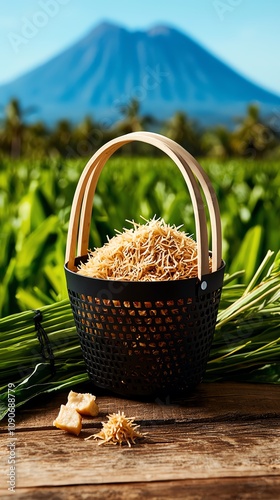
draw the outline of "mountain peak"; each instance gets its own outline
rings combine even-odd
[[[172,30],[173,32],[174,30],[174,29],[166,25],[156,25],[147,30],[147,34],[150,36],[170,36]]]
[[[127,29],[125,27],[115,23],[109,20],[104,20],[96,26],[92,28],[91,32],[96,33],[101,33],[108,32],[119,31],[123,30],[127,31]]]
[[[244,113],[249,102],[258,102],[262,112],[267,113],[276,106],[280,106],[280,98],[250,82],[212,55],[196,42],[175,27],[158,24],[146,30],[130,30],[105,19],[90,31],[86,36],[63,52],[44,64],[14,81],[0,87],[1,100],[3,104],[13,97],[17,97],[24,107],[32,105],[39,109],[36,118],[50,123],[61,118],[67,118],[75,122],[80,121],[86,115],[92,114],[94,119],[111,124],[119,118],[119,104],[129,103],[135,97],[139,102],[141,112],[159,119],[167,119],[177,111],[183,111],[203,124],[228,123],[236,116]]]
[[[96,39],[96,37],[106,37],[114,36],[118,33],[128,30],[125,27],[104,19],[103,21],[96,26],[95,26],[88,32],[87,36],[83,37],[81,41],[87,40]]]

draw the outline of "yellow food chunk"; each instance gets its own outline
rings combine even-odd
[[[53,422],[53,425],[58,428],[74,434],[78,436],[82,428],[82,418],[80,414],[73,408],[68,407],[64,405],[61,405],[59,413],[57,417]]]
[[[84,415],[97,416],[99,412],[98,406],[96,402],[96,397],[89,393],[77,393],[71,390],[68,396],[68,401],[66,407],[75,409],[79,414]]]

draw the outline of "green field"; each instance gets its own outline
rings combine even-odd
[[[41,160],[0,160],[0,220],[1,224],[0,243],[0,315],[4,316],[22,310],[37,308],[67,297],[63,266],[69,214],[76,185],[85,163],[86,159],[66,160],[61,158]],[[227,264],[227,272],[246,269],[245,282],[249,281],[268,249],[278,251],[280,247],[279,217],[280,211],[280,177],[279,162],[236,159],[227,161],[207,159],[201,160],[201,164],[211,179],[219,200],[223,230],[223,256]],[[90,247],[99,246],[106,241],[106,236],[113,236],[115,230],[129,225],[125,219],[140,221],[142,216],[147,219],[155,215],[163,217],[167,222],[179,225],[184,224],[183,229],[194,235],[194,220],[189,196],[181,174],[169,159],[160,157],[150,158],[130,158],[122,155],[114,157],[109,161],[101,175],[94,202]]]

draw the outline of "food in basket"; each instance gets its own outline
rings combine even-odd
[[[89,437],[85,439],[87,440],[92,438],[96,439],[100,439],[99,445],[106,444],[117,444],[121,445],[125,442],[130,448],[133,443],[134,445],[137,438],[144,438],[145,434],[140,433],[137,429],[141,426],[134,424],[134,417],[129,418],[125,416],[123,412],[118,411],[118,413],[113,413],[107,416],[108,420],[107,422],[102,422],[102,428],[100,432]]]
[[[177,226],[166,224],[162,218],[154,218],[143,224],[132,222],[133,227],[120,232],[101,247],[89,252],[89,257],[87,263],[81,263],[77,272],[82,275],[102,279],[133,281],[156,281],[186,279],[198,276],[197,250],[197,243]]]
[[[53,425],[58,428],[78,436],[82,428],[82,418],[80,414],[76,410],[65,405],[61,405],[59,413],[56,419],[54,420]]]
[[[87,393],[77,393],[71,390],[68,396],[68,400],[66,406],[66,407],[71,408],[75,410],[82,415],[97,416],[99,412],[99,408],[96,402],[96,398],[94,395]]]

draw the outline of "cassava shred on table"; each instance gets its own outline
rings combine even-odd
[[[141,433],[137,429],[140,427],[134,423],[134,417],[129,418],[125,416],[123,412],[118,411],[118,413],[113,413],[107,416],[108,420],[107,422],[102,422],[102,428],[100,432],[84,439],[88,440],[92,438],[97,439],[101,439],[98,445],[107,444],[117,444],[122,445],[122,443],[127,443],[130,448],[131,444],[135,444],[135,439],[142,438],[146,435]]]
[[[145,224],[139,224],[133,221],[131,229],[124,229],[122,233],[117,234],[101,247],[89,252],[89,257],[87,263],[81,263],[77,272],[82,275],[103,279],[130,281],[152,281],[175,280],[197,277],[197,243],[178,227],[166,224],[163,219],[158,219],[154,217]],[[209,262],[211,267],[211,258]]]

